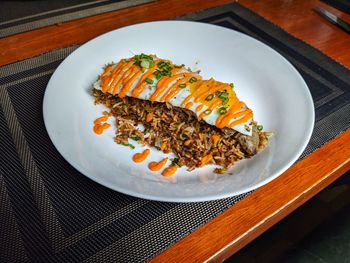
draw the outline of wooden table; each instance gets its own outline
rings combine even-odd
[[[275,180],[260,188],[250,195],[155,258],[153,262],[164,262],[170,260],[176,262],[181,262],[185,260],[197,261],[214,260],[223,260],[237,251],[293,211],[350,169],[350,129],[293,166]],[[227,0],[213,0],[209,1],[193,0],[184,1],[176,0],[162,0],[156,2],[83,19],[56,25],[0,39],[0,65],[4,65],[28,58],[59,48],[82,43],[103,33],[120,27],[140,22],[169,19],[192,12],[232,2]],[[350,16],[314,0],[297,0],[293,1],[271,0],[260,1],[248,0],[240,0],[241,4],[281,27],[296,37],[301,39],[323,52],[346,67],[350,68],[350,54],[348,50],[350,39],[350,35],[327,22],[310,10],[317,4],[341,16],[345,20],[350,21]],[[238,226],[231,229],[231,225]]]

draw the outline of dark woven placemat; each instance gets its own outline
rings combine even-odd
[[[247,194],[216,201],[197,203],[166,203],[149,201],[128,196],[112,191],[93,182],[70,166],[55,149],[46,132],[42,118],[42,100],[48,80],[61,61],[77,47],[69,47],[0,68],[0,238],[0,262],[40,261],[77,262],[85,260],[89,262],[142,262],[150,259],[212,219],[246,196]],[[316,111],[316,126],[310,142],[303,156],[306,156],[347,129],[350,123],[350,71],[316,50],[238,4],[231,4],[189,15],[180,19],[193,20],[216,24],[243,32],[266,43],[287,58],[303,76],[308,84],[314,100]]]
[[[346,13],[350,14],[350,0],[320,0],[327,4],[333,6],[333,7],[338,9]]]
[[[156,0],[61,0],[57,1],[47,0],[36,0],[34,1],[24,0],[0,1],[0,38],[19,33],[55,24],[95,15],[103,13],[117,10],[129,7],[154,1]]]

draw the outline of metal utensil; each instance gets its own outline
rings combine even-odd
[[[319,7],[315,7],[314,10],[315,11],[323,17],[325,18],[332,23],[336,25],[342,29],[350,33],[350,24],[338,17],[334,14]]]

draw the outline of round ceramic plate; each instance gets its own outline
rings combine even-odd
[[[164,21],[133,25],[110,32],[96,38],[81,46],[63,61],[51,78],[46,89],[43,105],[44,120],[49,135],[56,148],[72,166],[91,179],[107,187],[126,194],[153,200],[179,202],[204,201],[234,196],[254,189],[267,183],[278,176],[295,162],[306,146],[313,130],[314,116],[313,102],[308,88],[301,76],[289,62],[276,52],[264,44],[239,32],[221,27],[202,23],[177,21]],[[195,70],[200,68],[203,78],[213,77],[218,80],[229,83],[234,82],[236,93],[254,112],[256,121],[263,125],[265,131],[272,131],[274,136],[269,142],[269,147],[255,157],[240,162],[224,175],[213,174],[214,166],[209,166],[189,172],[183,166],[173,177],[164,177],[159,173],[151,172],[147,167],[148,161],[164,159],[164,154],[155,149],[151,149],[151,154],[145,163],[137,164],[132,161],[133,154],[145,149],[135,143],[135,150],[114,143],[115,125],[100,136],[95,135],[93,131],[93,122],[106,108],[102,105],[94,105],[94,99],[91,95],[92,86],[106,63],[129,57],[140,53],[155,54],[159,57],[169,59],[178,64],[184,64]]]

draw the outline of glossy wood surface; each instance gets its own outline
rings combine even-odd
[[[83,43],[99,35],[124,26],[144,22],[170,19],[189,13],[232,2],[232,0],[212,0],[208,1],[194,0],[189,1],[177,0],[163,0],[143,5],[120,10],[112,12],[54,25],[39,29],[0,39],[0,66],[35,56],[55,49]]]
[[[350,15],[349,15],[319,1],[315,0],[265,0],[261,1],[245,0],[239,0],[239,2],[246,7],[289,32],[289,33],[315,47],[342,64],[350,68],[350,52],[345,50],[350,48],[350,34],[342,30],[326,20],[314,11],[313,8],[317,6],[321,7],[333,13],[350,23]]]
[[[292,167],[279,177],[270,183],[262,187],[196,231],[177,243],[155,258],[153,262],[173,262],[194,261],[200,262],[211,259],[219,262],[241,248],[312,197],[344,173],[350,169],[350,130],[349,130]],[[192,12],[224,4],[233,1],[221,0],[202,1],[198,0],[161,0],[161,1],[60,24],[0,39],[0,65],[4,65],[38,55],[55,49],[83,43],[101,34],[120,27],[141,22],[169,19]],[[318,1],[312,0],[266,0],[262,1],[248,0],[240,0],[239,2],[290,33],[308,43],[344,65],[350,69],[350,35],[328,22],[311,10],[317,5],[334,12],[350,23],[350,17]]]

